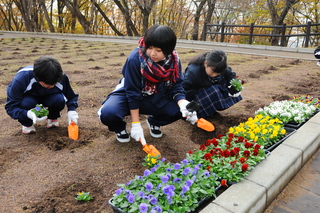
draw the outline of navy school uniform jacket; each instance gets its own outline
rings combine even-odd
[[[139,109],[139,102],[144,101],[144,96],[148,96],[142,92],[143,86],[145,80],[141,73],[139,58],[138,47],[132,51],[122,69],[122,73],[124,77],[124,86],[114,92],[126,92],[126,96],[128,100],[130,110],[131,109]],[[183,76],[181,70],[181,64],[179,60],[179,77],[176,78],[176,82],[170,84],[167,82],[161,82],[157,83],[158,87],[157,88],[157,92],[151,95],[151,101],[155,106],[160,108],[166,104],[170,101],[174,101],[177,102],[182,99],[185,99],[184,89],[182,88]]]
[[[19,108],[19,106],[24,94],[29,94],[40,98],[51,94],[58,93],[63,93],[65,98],[67,107],[68,107],[68,111],[75,110],[78,106],[77,102],[78,100],[78,94],[75,94],[70,85],[68,77],[64,73],[62,81],[57,83],[52,89],[47,89],[41,86],[39,82],[38,83],[34,77],[33,70],[33,66],[28,66],[19,70],[9,85],[7,89],[7,100],[5,108],[9,116],[14,119],[27,118],[27,111],[29,110]]]

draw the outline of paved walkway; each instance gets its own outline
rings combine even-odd
[[[277,213],[320,213],[320,207],[320,113],[318,113],[273,151],[268,158],[264,160],[242,181],[232,186],[228,189],[201,211],[201,213],[245,213],[249,212],[256,213],[266,212]],[[317,61],[313,55],[314,48],[293,48],[238,44],[179,40],[176,47],[208,50],[213,49],[220,49],[226,52],[259,55],[300,59]],[[102,36],[94,35],[58,34],[8,32],[0,31],[0,39],[4,37],[8,38],[23,37],[39,37],[80,40],[106,41],[120,43],[137,43],[138,38]]]

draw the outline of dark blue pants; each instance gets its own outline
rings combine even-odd
[[[128,101],[125,93],[114,93],[109,95],[107,99],[103,104],[98,113],[101,121],[104,125],[108,126],[109,130],[115,132],[119,132],[126,129],[126,123],[127,122],[123,121],[124,117],[130,115],[130,111]],[[151,97],[149,96],[145,96],[143,101],[140,102],[139,114],[151,115],[148,118],[148,120],[151,125],[162,126],[172,123],[182,118],[181,114],[180,109],[175,101],[169,101],[163,107],[159,108],[150,101]]]
[[[29,110],[33,108],[38,104],[42,104],[44,107],[48,107],[49,112],[48,119],[56,119],[60,117],[60,113],[64,108],[66,103],[64,97],[65,96],[61,93],[54,93],[56,94],[51,94],[44,97],[38,97],[30,95],[24,95],[22,100],[20,104],[20,108],[24,109]],[[18,120],[22,125],[27,126],[31,126],[33,123],[31,119],[27,118],[26,120],[18,119]]]

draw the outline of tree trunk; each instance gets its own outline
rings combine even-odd
[[[136,28],[133,23],[132,24],[130,12],[128,7],[127,2],[126,0],[122,0],[123,4],[118,0],[114,0],[114,1],[119,8],[122,13],[124,16],[126,21],[127,35],[130,36],[140,36]]]
[[[201,0],[199,5],[197,5],[197,1],[194,1],[194,5],[195,3],[197,10],[196,8],[196,12],[194,16],[194,25],[192,35],[192,40],[198,40],[199,34],[199,22],[201,14],[201,12],[203,8],[207,1],[208,0]]]
[[[149,4],[148,1],[143,1],[143,3],[142,3],[138,0],[134,0],[138,6],[141,11],[143,15],[143,32],[144,34],[147,30],[149,26],[149,17],[152,9],[156,2],[156,0],[151,0],[151,1]]]
[[[55,31],[54,27],[52,23],[52,21],[49,16],[47,9],[45,5],[45,1],[43,0],[39,0],[40,7],[41,7],[44,12],[45,17],[47,21],[50,31],[50,32],[54,33]]]
[[[278,12],[273,2],[273,0],[267,0],[268,5],[270,14],[271,16],[272,24],[275,25],[282,25],[285,18],[292,6],[300,1],[301,0],[287,0],[286,3],[281,12],[279,16],[278,13]],[[271,45],[274,46],[279,46],[279,37],[271,37]],[[272,34],[275,35],[279,35],[281,32],[281,28],[275,28],[272,30]]]
[[[94,4],[95,6],[98,10],[105,20],[117,35],[122,36],[124,35],[119,31],[118,30],[113,24],[111,21],[106,15],[101,8],[99,4],[97,4],[95,0],[94,0]]]
[[[82,14],[79,8],[78,4],[78,0],[73,0],[73,2],[70,2],[70,0],[63,0],[63,1],[68,9],[73,13],[80,23],[84,30],[85,34],[91,34],[90,22],[87,21],[85,16],[83,15]]]

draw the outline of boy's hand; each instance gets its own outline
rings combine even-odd
[[[133,122],[131,128],[131,137],[133,138],[137,141],[144,140],[145,138],[144,139],[144,134],[143,129],[140,122]]]
[[[70,125],[72,121],[76,124],[77,124],[78,117],[79,117],[77,112],[75,111],[68,111],[68,124]]]

